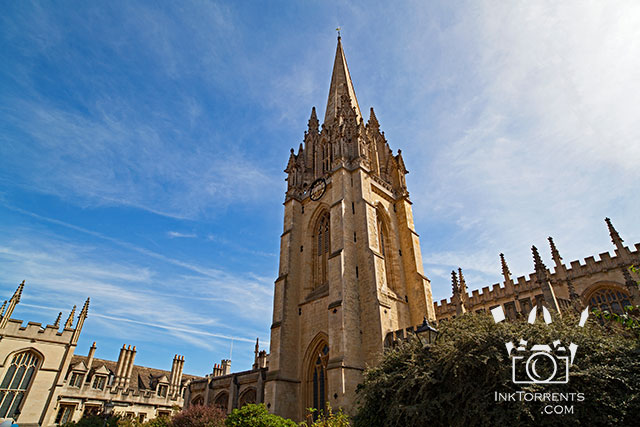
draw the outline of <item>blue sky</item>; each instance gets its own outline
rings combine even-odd
[[[28,283],[14,318],[47,323],[91,295],[92,304],[77,352],[84,355],[93,340],[98,342],[97,357],[115,359],[122,343],[138,345],[138,364],[169,369],[173,353],[185,354],[185,373],[204,374],[229,353],[233,337],[233,371],[251,367],[255,337],[268,344],[283,211],[284,174],[289,148],[299,146],[313,105],[324,111],[339,25],[360,107],[372,106],[393,149],[403,149],[417,230],[420,234],[425,268],[436,300],[450,296],[449,272],[460,265],[472,290],[500,281],[499,252],[504,252],[515,276],[531,272],[530,246],[536,243],[550,266],[546,237],[552,235],[566,262],[613,249],[602,218],[609,215],[628,244],[639,242],[640,122],[637,111],[640,88],[640,4],[634,1],[500,2],[353,2],[303,1],[281,2],[15,2],[3,1],[0,22],[0,289],[7,299],[22,279]]]

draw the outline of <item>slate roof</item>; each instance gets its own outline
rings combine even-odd
[[[163,376],[170,379],[171,371],[140,366],[133,364],[131,379],[129,387],[135,390],[155,390],[158,382]],[[111,374],[115,375],[117,368],[117,362],[98,358],[94,358],[89,376],[87,378],[90,380],[93,376],[94,372],[104,366],[109,370]],[[82,362],[86,365],[88,356],[73,355],[70,365],[70,370],[75,365]],[[204,378],[198,376],[182,374],[182,385],[189,380],[200,379]]]

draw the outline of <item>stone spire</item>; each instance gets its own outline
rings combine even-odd
[[[0,329],[6,327],[7,323],[11,316],[15,308],[20,301],[21,295],[25,285],[24,279],[21,284],[20,284],[12,297],[8,302],[8,305],[4,313],[0,322]]]
[[[81,319],[84,321],[88,315],[88,311],[90,302],[90,298],[88,297],[84,304],[79,316],[79,319]],[[79,324],[75,326],[77,327],[80,326]]]
[[[25,282],[24,279],[15,292],[12,298],[13,301],[14,299],[16,304],[20,302],[21,295],[25,285]]]
[[[551,252],[551,254],[556,266],[556,270],[560,268],[563,264],[562,263],[562,258],[559,253],[551,236],[550,237],[549,235],[548,240],[550,244]]]
[[[76,344],[79,338],[80,333],[83,327],[84,322],[88,316],[88,312],[90,301],[88,297],[84,304],[78,317],[78,321],[77,321],[73,336],[72,337],[72,344]],[[72,323],[72,317],[76,307],[74,306],[70,317]],[[69,320],[66,321],[69,323]]]
[[[7,300],[5,300],[0,308],[0,316],[1,318],[4,314],[5,309],[7,304]]]
[[[259,367],[258,360],[260,351],[259,350],[259,338],[256,338],[256,342],[254,350],[254,363],[252,369],[256,369]]]
[[[500,253],[499,256],[500,256],[502,271],[503,276],[505,280],[505,284],[510,283],[512,283],[511,274],[510,270],[508,266],[503,253]]]
[[[605,219],[612,241],[616,248],[618,254],[621,258],[619,259],[623,262],[627,261],[628,254],[626,248],[624,247],[623,240],[617,231],[612,224],[611,220],[607,217]]]
[[[75,313],[77,307],[78,306],[74,305],[65,324],[64,328],[67,329],[71,329],[73,324],[73,321]]]
[[[620,236],[619,234],[612,224],[612,223],[609,217],[605,218],[605,219],[612,241],[616,247],[622,246],[623,240]]]
[[[551,255],[554,261],[555,265],[556,278],[558,283],[563,283],[567,286],[568,294],[573,306],[580,312],[582,309],[582,304],[579,296],[574,286],[562,261],[563,258],[561,257],[552,237],[549,235],[548,240],[550,245]]]
[[[462,296],[466,296],[467,292],[466,282],[463,275],[462,270],[460,267],[458,270],[459,280],[459,284],[460,292]]]
[[[459,283],[455,270],[452,273],[452,284],[453,294],[452,301],[456,308],[456,315],[461,315],[467,312],[466,307],[465,301],[466,293],[466,285],[464,281],[464,277],[462,275],[461,269],[459,269],[460,275],[460,281]]]
[[[339,36],[333,70],[324,122],[325,126],[337,116],[344,94],[355,110],[356,116],[361,121],[362,115],[360,111],[355,92],[348,68],[346,59],[341,42],[341,38]]]
[[[532,245],[532,252],[534,261],[536,276],[536,281],[539,285],[543,293],[544,301],[545,304],[550,310],[555,312],[559,315],[561,315],[558,302],[553,288],[549,280],[548,271],[540,256],[537,247]]]
[[[546,276],[547,269],[540,256],[538,250],[536,246],[532,246],[532,252],[534,261],[534,265],[536,273],[544,273]]]
[[[60,311],[53,325],[54,326],[57,328],[59,328],[62,314]]]
[[[372,129],[379,130],[379,123],[374,111],[373,107],[371,107],[370,110],[370,114],[369,119],[367,123],[367,127]]]
[[[452,291],[454,296],[459,294],[460,291],[457,278],[456,273],[453,269],[451,273],[452,279]]]
[[[319,129],[319,122],[317,117],[316,110],[315,106],[314,106],[311,113],[310,118],[308,122],[308,131],[309,133],[313,132],[317,133]]]

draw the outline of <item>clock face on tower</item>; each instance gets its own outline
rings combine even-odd
[[[309,192],[310,199],[313,201],[319,200],[324,194],[326,190],[326,182],[323,178],[319,178],[312,183]]]

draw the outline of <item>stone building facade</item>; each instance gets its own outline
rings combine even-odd
[[[5,302],[0,311],[0,419],[13,418],[22,426],[47,426],[78,420],[85,414],[108,412],[142,420],[171,414],[175,406],[182,407],[184,392],[189,382],[199,378],[181,373],[185,358],[175,355],[171,372],[135,365],[136,348],[130,346],[122,348],[117,362],[95,358],[96,346],[94,342],[86,356],[75,355],[76,346],[89,310],[89,299],[85,302],[74,325],[75,306],[61,328],[61,312],[53,324],[44,326],[39,323],[29,322],[23,327],[23,321],[10,318],[20,300],[24,286],[23,282],[9,301]]]
[[[264,402],[264,385],[268,368],[268,357],[266,351],[259,349],[259,343],[257,339],[254,354],[254,364],[250,370],[233,373],[230,372],[231,361],[226,359],[215,365],[212,373],[203,378],[190,381],[185,397],[185,407],[196,405],[216,405],[228,413],[247,404]]]

